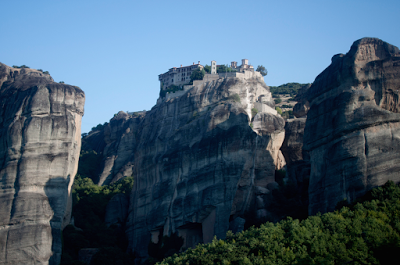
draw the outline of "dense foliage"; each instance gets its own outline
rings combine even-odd
[[[103,124],[99,124],[95,127],[93,127],[92,126],[91,131],[98,131],[103,129],[108,123],[106,122]]]
[[[233,69],[227,65],[217,65],[217,73],[233,72],[237,72],[237,70],[235,69]]]
[[[190,84],[193,84],[193,81],[196,80],[201,80],[203,79],[205,74],[205,70],[203,69],[198,68],[196,69],[191,73],[190,80]]]
[[[226,240],[220,240],[214,239],[210,244],[201,244],[196,247],[185,252],[165,259],[161,264],[310,264],[392,264],[396,260],[400,246],[400,188],[391,181],[384,186],[373,190],[364,197],[364,202],[345,206],[334,212],[309,217],[302,221],[296,219],[288,218],[276,224],[270,223],[263,224],[260,228],[251,228],[235,235],[228,232]]]
[[[90,151],[86,151],[82,150],[80,155],[78,169],[78,173],[79,178],[90,178],[93,182],[97,182],[98,180],[98,176],[100,172],[102,160],[102,155],[92,150]]]
[[[258,65],[257,69],[255,70],[259,72],[260,72],[262,76],[266,76],[268,73],[267,69],[262,65]]]
[[[296,95],[297,94],[299,89],[305,86],[310,85],[308,84],[292,83],[288,83],[278,86],[270,86],[270,90],[273,96],[277,96],[279,94],[289,94],[292,96]]]
[[[73,215],[76,227],[70,225],[65,228],[63,232],[63,246],[62,265],[77,264],[78,254],[79,250],[83,248],[100,248],[100,260],[105,261],[104,257],[105,253],[120,253],[126,253],[127,241],[125,235],[125,225],[123,221],[120,224],[107,227],[104,220],[105,216],[106,207],[110,199],[115,195],[119,193],[129,195],[133,185],[133,177],[127,177],[109,185],[101,186],[95,185],[90,178],[83,178],[77,174],[74,182],[72,195],[73,197]],[[90,264],[104,264],[93,261]],[[129,263],[120,263],[124,265]],[[124,255],[124,260],[127,259]]]
[[[20,66],[14,65],[11,67],[20,69],[25,68],[31,68],[29,66],[23,65]]]

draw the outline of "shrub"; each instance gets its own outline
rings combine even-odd
[[[238,94],[234,94],[230,96],[229,95],[229,99],[230,99],[236,102],[240,103],[241,102],[240,97]]]
[[[278,113],[278,114],[282,115],[282,111],[281,108],[280,108],[276,106],[275,108]]]
[[[73,209],[72,214],[75,219],[75,225],[81,229],[76,229],[72,226],[68,226],[63,232],[63,255],[61,264],[73,264],[67,260],[78,260],[78,253],[81,248],[105,248],[109,247],[116,248],[111,252],[116,252],[120,253],[125,252],[128,244],[125,234],[124,228],[125,220],[121,220],[120,226],[116,225],[107,227],[104,221],[107,204],[112,197],[118,193],[122,193],[128,196],[133,186],[133,177],[126,177],[116,182],[109,185],[101,186],[95,185],[90,178],[84,178],[77,175],[74,182],[72,194],[73,202]],[[113,256],[111,254],[106,256]]]
[[[282,102],[281,98],[278,98],[274,99],[275,104],[278,104]]]
[[[170,86],[166,89],[163,90],[161,87],[160,92],[160,97],[163,98],[165,97],[167,93],[175,93],[176,91],[183,90],[183,86],[180,86],[172,85]]]
[[[251,109],[252,115],[252,117],[256,116],[256,115],[258,112],[259,111],[255,108],[253,108]]]
[[[203,69],[198,68],[194,70],[191,74],[190,79],[192,83],[195,80],[201,80],[203,79],[205,74],[205,70]]]

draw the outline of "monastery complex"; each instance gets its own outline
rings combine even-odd
[[[172,85],[178,86],[187,85],[190,81],[190,77],[193,71],[200,69],[200,70],[204,69],[204,66],[200,64],[200,60],[197,64],[193,63],[193,65],[177,67],[170,68],[168,72],[159,75],[160,87],[164,90],[168,89]],[[239,77],[247,72],[255,72],[253,66],[248,64],[248,59],[242,59],[242,65],[238,67],[235,61],[231,62],[232,72],[222,73],[217,73],[217,66],[216,61],[211,61],[211,69],[210,73],[205,74],[203,81],[208,81],[215,80],[219,78],[230,77]]]

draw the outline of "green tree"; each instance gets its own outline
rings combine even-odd
[[[262,76],[266,76],[268,73],[267,69],[262,65],[258,65],[257,69],[255,70],[259,72],[260,72]]]
[[[191,76],[190,78],[192,83],[195,80],[201,80],[203,79],[205,74],[205,70],[203,69],[198,68],[192,72]]]
[[[206,73],[211,73],[211,66],[207,65],[205,65],[204,69]]]

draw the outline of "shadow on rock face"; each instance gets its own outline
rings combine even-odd
[[[66,179],[61,177],[50,179],[46,182],[44,189],[50,205],[51,209],[53,212],[53,216],[50,221],[51,230],[52,238],[52,249],[51,247],[53,253],[49,261],[49,265],[57,264],[61,261],[62,247],[62,242],[61,238],[63,229],[69,222],[69,218],[72,205],[72,199],[68,192],[68,188],[70,180],[70,175]]]

